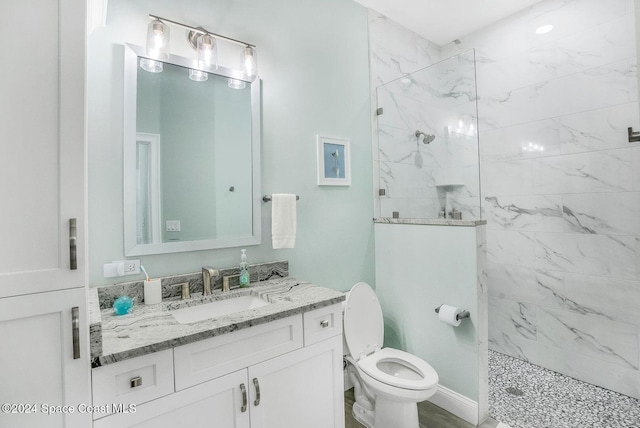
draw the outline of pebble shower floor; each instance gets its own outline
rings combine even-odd
[[[489,412],[491,417],[514,428],[640,428],[640,401],[560,374],[500,353],[489,351]]]

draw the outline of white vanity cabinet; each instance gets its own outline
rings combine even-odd
[[[174,428],[179,427],[190,428],[209,427],[232,428],[250,428],[248,405],[246,410],[242,412],[243,395],[240,385],[245,385],[246,394],[247,377],[245,369],[215,379],[137,406],[134,413],[118,413],[94,421],[94,428]]]
[[[248,377],[250,384],[251,428],[296,428],[300,427],[311,428],[344,427],[344,400],[342,366],[342,336],[335,336],[329,339],[253,366],[248,368]],[[260,399],[256,402],[259,387]]]
[[[182,426],[192,428],[214,426],[218,428],[344,428],[344,406],[343,399],[341,305],[337,304],[174,348],[173,357],[175,380],[175,392],[142,404],[135,403],[135,413],[117,413],[94,420],[94,428],[151,427],[158,428]],[[95,369],[94,374],[102,369],[114,370],[122,362]],[[152,358],[154,354],[140,357],[144,367],[150,365],[141,358]],[[95,399],[97,386],[94,381],[94,405],[101,405]]]

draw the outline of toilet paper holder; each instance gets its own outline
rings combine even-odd
[[[462,312],[456,315],[456,320],[460,320],[465,318],[469,318],[470,316],[470,312],[466,310],[463,310]],[[439,313],[441,305],[437,307],[435,309],[436,314],[437,313]]]

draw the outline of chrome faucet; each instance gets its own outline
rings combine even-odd
[[[203,286],[203,295],[212,295],[211,286],[211,280],[219,278],[219,271],[211,266],[206,266],[202,268]]]
[[[180,284],[181,290],[181,299],[184,300],[189,299],[191,298],[190,293],[189,282],[185,282],[185,283]]]
[[[230,290],[230,280],[234,278],[239,278],[241,274],[237,274],[235,275],[223,276],[223,283],[222,292],[229,292]],[[237,286],[233,288],[237,288]]]

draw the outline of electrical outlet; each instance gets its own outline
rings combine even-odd
[[[180,220],[167,220],[166,223],[166,231],[169,232],[179,232],[181,231],[181,227]]]
[[[140,260],[126,260],[122,261],[115,261],[111,263],[104,264],[103,271],[103,277],[115,277],[127,275],[134,275],[140,273]]]
[[[124,264],[124,275],[129,275],[138,274],[141,272],[140,269],[140,260],[127,260],[123,262]]]

